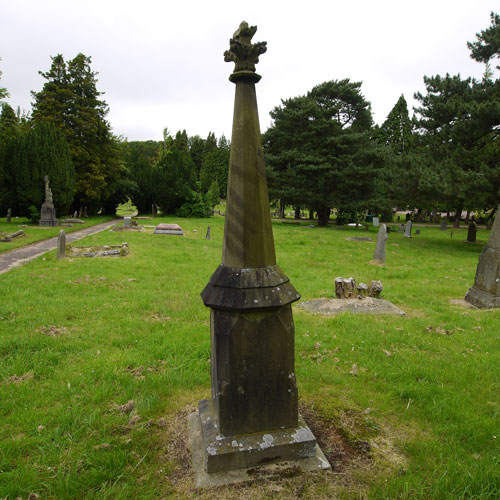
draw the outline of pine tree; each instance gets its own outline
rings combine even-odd
[[[476,42],[467,42],[467,45],[471,52],[471,57],[477,61],[487,63],[493,58],[500,58],[500,16],[492,11],[490,15],[491,21],[490,27],[476,34],[477,40]],[[500,69],[499,65],[496,69]]]
[[[377,138],[381,143],[390,147],[396,153],[400,154],[408,151],[411,147],[413,141],[412,134],[412,124],[409,116],[407,102],[402,94],[390,112],[383,124],[377,129]]]

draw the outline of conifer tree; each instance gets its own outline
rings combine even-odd
[[[33,92],[33,119],[35,123],[47,122],[52,123],[65,136],[69,146],[76,174],[75,195],[77,206],[88,205],[89,211],[94,212],[100,209],[103,199],[110,196],[108,185],[121,176],[121,164],[117,148],[108,123],[105,118],[108,112],[108,105],[100,99],[101,93],[97,89],[96,73],[91,70],[91,58],[79,53],[73,60],[66,62],[61,54],[52,58],[52,64],[49,72],[39,72],[46,81],[41,91],[37,93]]]

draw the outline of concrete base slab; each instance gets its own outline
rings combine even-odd
[[[189,424],[189,432],[190,444],[192,455],[192,465],[196,487],[200,488],[207,487],[211,487],[264,479],[278,478],[284,475],[294,474],[302,472],[315,471],[330,471],[331,467],[325,456],[317,444],[315,446],[315,453],[312,457],[293,460],[288,460],[256,466],[240,468],[231,470],[208,473],[206,470],[207,454],[202,433],[202,422],[198,413],[194,413],[188,416]]]
[[[371,297],[366,297],[362,299],[353,298],[347,299],[315,299],[299,303],[297,306],[314,314],[319,314],[328,316],[348,312],[355,314],[395,315],[405,316],[406,313],[388,301],[383,299],[379,299]]]

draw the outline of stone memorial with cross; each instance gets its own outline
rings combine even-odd
[[[235,84],[235,96],[225,223],[221,265],[217,268],[201,295],[206,306],[210,308],[211,324],[211,398],[199,402],[198,412],[189,417],[194,467],[198,487],[251,479],[248,468],[274,463],[287,463],[305,470],[330,468],[311,431],[298,412],[298,398],[294,362],[294,325],[291,306],[300,296],[276,262],[256,97],[255,84],[262,78],[254,71],[259,56],[266,51],[266,42],[250,43],[257,29],[242,22],[230,41],[230,49],[223,54],[226,62],[235,61],[235,69],[228,79]]]

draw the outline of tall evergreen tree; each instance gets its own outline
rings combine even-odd
[[[41,91],[37,93],[33,92],[33,119],[35,123],[46,122],[53,123],[57,129],[64,134],[68,142],[76,174],[75,195],[77,206],[87,205],[91,212],[97,211],[101,206],[104,198],[109,197],[108,185],[117,180],[121,173],[121,163],[109,124],[105,118],[108,112],[108,106],[100,97],[101,93],[97,89],[96,73],[91,70],[91,58],[79,53],[73,60],[66,62],[61,54],[52,58],[52,64],[49,72],[39,72],[46,81]]]
[[[31,206],[39,210],[44,200],[44,176],[49,176],[56,213],[67,214],[73,199],[75,174],[68,145],[64,135],[56,130],[53,124],[47,123],[38,123],[28,132],[19,136],[8,149],[6,157],[6,164],[9,171],[9,177],[13,182],[11,189],[15,189],[16,210],[22,215],[30,216]]]
[[[412,124],[409,115],[407,103],[403,95],[401,95],[397,102],[388,115],[386,119],[377,131],[377,139],[383,144],[387,145],[396,153],[402,153],[407,152],[411,147],[413,141],[412,132]]]
[[[15,184],[12,170],[6,160],[13,155],[8,151],[14,147],[15,140],[19,133],[19,126],[17,117],[10,104],[4,103],[1,108],[0,119],[0,212],[3,213],[9,209],[7,208],[16,209]]]
[[[345,80],[329,81],[315,87],[306,95],[282,101],[282,105],[272,110],[273,123],[264,136],[264,142],[271,196],[282,198],[293,205],[313,207],[318,212],[319,224],[327,225],[329,208],[334,207],[351,212],[361,211],[374,205],[377,198],[375,180],[382,165],[381,158],[370,136],[372,123],[370,106],[361,93],[361,83]]]

